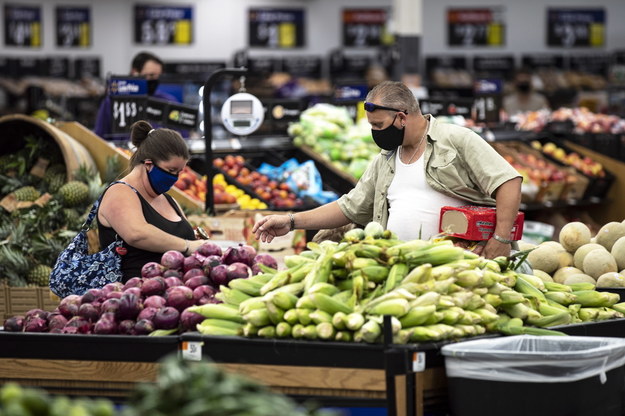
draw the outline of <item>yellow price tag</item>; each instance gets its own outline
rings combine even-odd
[[[90,38],[89,23],[84,22],[79,25],[79,45],[83,47],[85,47],[89,46],[90,42]]]
[[[39,22],[35,22],[31,23],[31,46],[36,47],[42,46],[41,45],[41,34],[40,30],[41,26]]]
[[[296,46],[296,29],[294,23],[279,23],[279,46],[284,48],[288,48]]]
[[[499,23],[492,23],[488,25],[487,38],[487,45],[503,45],[503,26]]]
[[[595,46],[595,47],[604,45],[604,25],[601,23],[591,23],[589,28],[590,32],[590,46]]]
[[[179,44],[191,44],[191,20],[180,20],[175,23],[174,38],[174,43]]]
[[[364,101],[360,101],[357,106],[356,119],[359,120],[360,120],[366,117],[365,111],[364,108]]]

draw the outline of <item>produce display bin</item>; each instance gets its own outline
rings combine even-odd
[[[625,339],[575,336],[566,337],[548,336],[512,336],[492,339],[468,341],[442,347],[448,381],[450,407],[454,416],[485,416],[492,415],[527,416],[564,416],[568,415],[589,416],[622,416],[625,410]]]
[[[15,382],[24,386],[42,388],[52,393],[77,396],[105,397],[123,401],[138,382],[154,381],[157,376],[160,359],[178,351],[179,341],[177,336],[158,337],[111,335],[81,335],[38,333],[20,333],[0,332],[0,385],[10,382]]]
[[[59,301],[52,299],[49,287],[13,287],[4,285],[0,285],[0,319],[4,320],[10,317],[18,315],[23,315],[28,311],[32,309],[41,309],[47,311],[53,311],[58,305]]]

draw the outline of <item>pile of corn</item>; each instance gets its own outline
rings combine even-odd
[[[341,243],[326,241],[319,244],[309,243],[307,251],[285,258],[287,269],[279,271],[264,267],[263,273],[245,279],[236,279],[221,287],[220,304],[210,304],[189,308],[207,318],[196,328],[204,335],[241,335],[249,337],[311,339],[376,343],[382,341],[383,315],[391,315],[393,343],[404,343],[453,339],[493,332],[508,334],[554,335],[563,333],[544,328],[558,325],[625,317],[625,303],[619,303],[619,294],[595,291],[592,284],[565,285],[552,282],[543,282],[539,277],[512,271],[507,258],[486,259],[454,245],[448,240],[434,242],[418,240],[402,242],[375,222],[366,227],[349,231]]]

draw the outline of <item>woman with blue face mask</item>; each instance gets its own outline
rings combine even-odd
[[[145,121],[138,121],[131,126],[131,140],[136,149],[130,160],[131,171],[105,191],[97,214],[100,246],[105,247],[118,238],[124,241],[122,249],[118,251],[122,259],[121,265],[124,282],[133,277],[140,276],[141,266],[152,261],[159,262],[163,253],[169,250],[176,250],[188,255],[194,252],[204,241],[195,239],[194,231],[184,215],[179,205],[166,193],[178,179],[178,175],[185,167],[190,157],[187,145],[178,132],[166,128],[153,129],[151,125]]]

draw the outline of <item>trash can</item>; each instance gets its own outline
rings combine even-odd
[[[453,416],[607,416],[623,416],[625,412],[625,339],[576,336],[534,336],[520,335],[462,342],[443,346],[441,350],[444,356],[448,383],[450,409]]]

